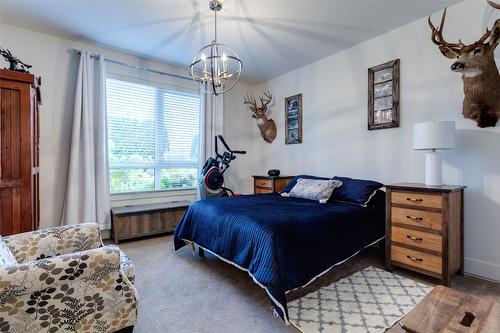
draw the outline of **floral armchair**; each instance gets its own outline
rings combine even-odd
[[[137,319],[137,292],[133,284],[135,272],[132,262],[117,246],[103,246],[97,224],[89,223],[77,225],[58,227],[0,238],[0,332],[24,333],[53,332],[90,332],[94,333],[121,332],[131,332]]]

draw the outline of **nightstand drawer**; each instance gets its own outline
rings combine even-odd
[[[401,208],[397,207],[392,207],[391,210],[392,222],[396,223],[400,223],[408,225],[426,228],[434,230],[441,231],[442,229],[442,217],[441,213],[431,212],[422,210],[414,209]]]
[[[401,264],[417,268],[434,273],[441,275],[442,273],[442,257],[433,255],[419,251],[409,249],[393,245],[391,247],[391,260]]]
[[[442,252],[442,237],[439,235],[429,233],[420,231],[392,226],[392,241],[416,247],[433,251],[440,253]]]
[[[392,191],[392,203],[397,204],[402,204],[417,207],[442,208],[442,196],[438,194],[437,195],[433,194],[426,194],[414,192],[410,193],[411,192],[404,192]]]
[[[260,194],[273,193],[272,189],[269,189],[256,187],[254,189],[254,194]]]
[[[267,188],[268,189],[272,190],[272,180],[270,179],[255,179],[255,187]]]

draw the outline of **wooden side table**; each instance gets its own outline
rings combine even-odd
[[[402,184],[386,185],[386,266],[390,271],[392,264],[440,279],[442,284],[448,286],[452,275],[457,272],[463,273],[464,249],[463,244],[464,192],[465,186],[446,185],[442,186],[427,186],[420,184],[400,183]]]
[[[388,330],[387,333],[399,333],[404,332],[408,333],[443,332],[468,333],[496,333],[500,332],[500,304],[496,303],[474,296],[465,294],[443,286],[437,286],[413,309],[397,324]],[[467,312],[472,313],[474,318],[470,324],[463,319]]]
[[[286,186],[293,177],[291,176],[258,176],[254,175],[254,194],[260,194],[277,192],[281,192]]]

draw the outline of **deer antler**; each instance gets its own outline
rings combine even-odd
[[[452,49],[453,50],[458,51],[462,48],[461,47],[460,43],[450,43],[446,42],[442,35],[444,28],[445,19],[446,17],[447,7],[445,7],[445,8],[442,15],[440,24],[437,29],[433,24],[431,20],[431,16],[429,16],[428,21],[429,26],[431,27],[432,33],[431,39],[433,43],[439,46],[441,46]]]
[[[500,4],[498,4],[494,2],[491,0],[487,0],[488,4],[492,7],[496,9],[500,9]]]
[[[244,98],[244,104],[249,104],[252,109],[252,107],[256,109],[257,109],[257,105],[256,102],[255,97],[249,96],[251,95],[246,95]]]
[[[266,92],[264,92],[264,97],[259,97],[261,102],[261,108],[263,109],[267,108],[267,105],[271,102],[272,98],[272,94],[268,91]]]
[[[443,36],[443,31],[446,17],[447,7],[445,7],[442,16],[440,25],[436,28],[433,24],[431,20],[431,16],[429,16],[428,21],[429,26],[431,27],[432,33],[431,39],[433,43],[441,47],[445,47],[459,53],[471,50],[484,43],[487,38],[491,35],[491,31],[486,28],[486,31],[480,39],[473,43],[468,45],[464,44],[460,39],[458,43],[450,43],[446,42]],[[487,0],[492,7],[500,9],[500,5],[494,3],[490,0]]]

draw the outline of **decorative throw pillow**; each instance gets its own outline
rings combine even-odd
[[[299,175],[292,178],[287,185],[282,191],[287,193],[291,191],[292,189],[296,184],[298,179],[311,179],[324,180],[328,180],[332,178],[330,178],[320,177],[308,175]]]
[[[10,250],[8,246],[4,241],[2,237],[0,235],[0,268],[5,268],[17,265],[18,264],[15,258]]]
[[[361,205],[366,207],[370,200],[375,194],[377,190],[384,186],[382,184],[375,181],[368,180],[354,179],[346,177],[332,177],[332,179],[340,181],[343,183],[342,187],[335,191],[331,197],[329,201],[338,201],[357,204]]]
[[[335,188],[342,186],[342,181],[327,179],[328,180],[318,179],[307,179],[301,178],[297,180],[296,185],[295,185],[288,194],[288,196],[301,198],[313,200],[318,201],[321,203],[326,203],[332,194]]]

